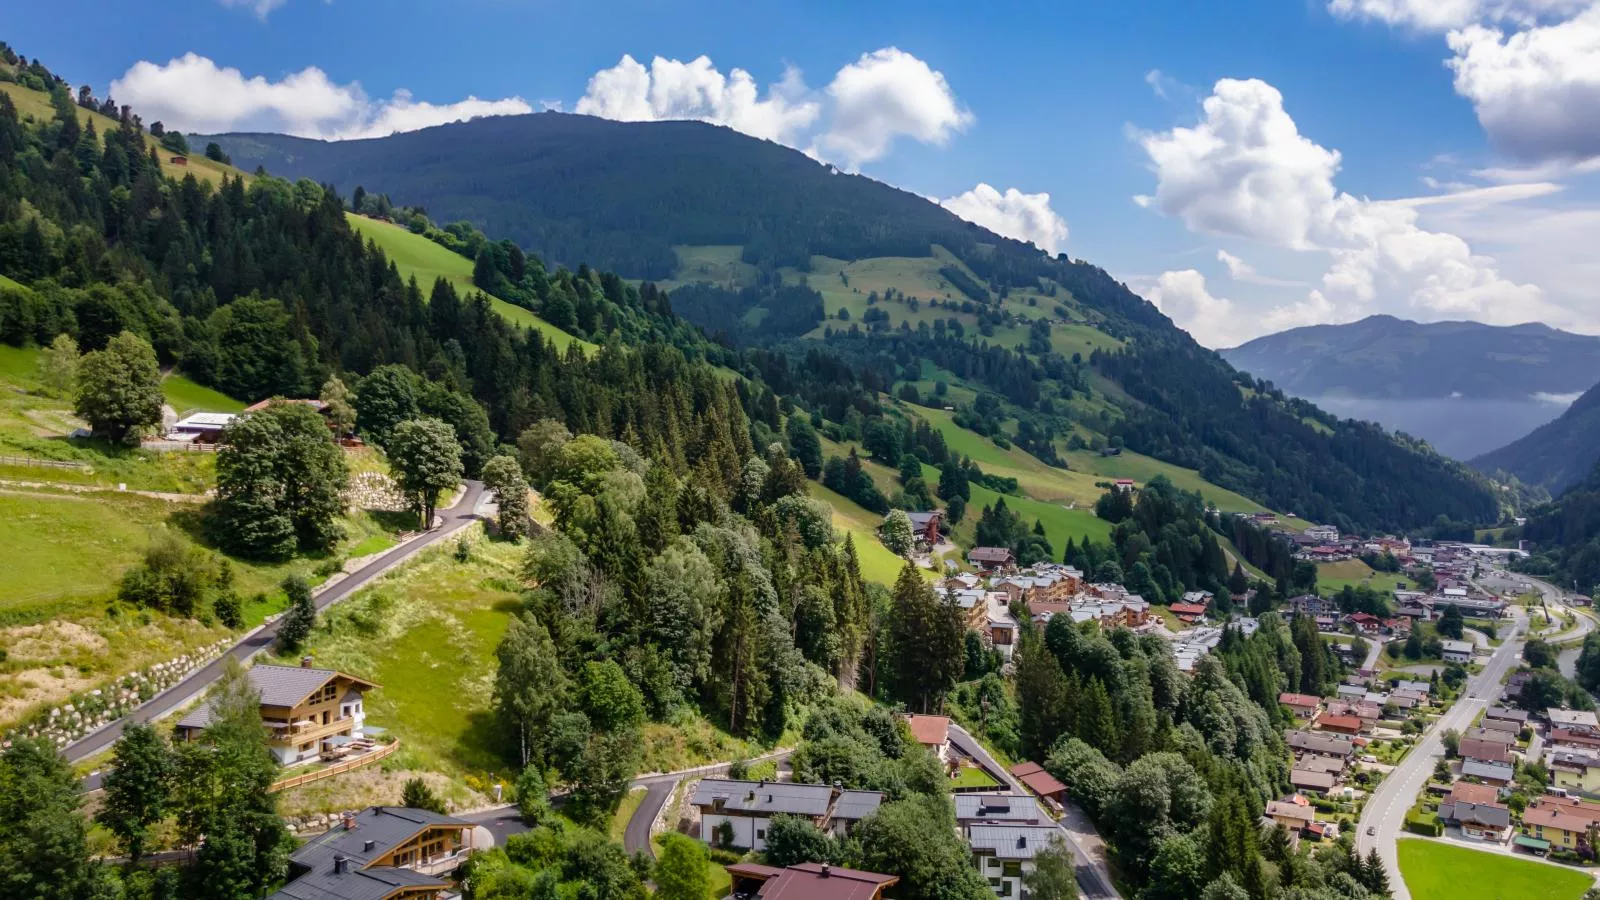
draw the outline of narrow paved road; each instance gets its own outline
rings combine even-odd
[[[683,776],[673,774],[634,780],[632,787],[645,787],[646,795],[626,825],[624,836],[624,849],[631,854],[642,850],[654,857],[654,850],[651,840],[651,829],[657,817]]]
[[[1072,850],[1076,864],[1076,875],[1084,900],[1106,900],[1119,897],[1114,888],[1107,865],[1107,849],[1088,817],[1069,801],[1066,814],[1058,825],[1068,846]],[[952,723],[949,729],[951,743],[994,775],[1000,778],[1011,791],[1025,795],[1030,793],[964,729]]]
[[[1395,900],[1411,900],[1398,864],[1397,843],[1403,830],[1405,815],[1428,780],[1437,761],[1443,757],[1441,735],[1448,729],[1465,730],[1483,709],[1497,700],[1503,680],[1518,663],[1529,622],[1519,607],[1507,610],[1515,617],[1502,645],[1497,648],[1481,672],[1469,679],[1465,694],[1429,729],[1401,763],[1383,781],[1368,800],[1358,825],[1357,848],[1363,855],[1375,847],[1383,860]],[[1534,584],[1544,593],[1547,603],[1559,606],[1563,594],[1554,586],[1534,580]],[[1375,828],[1376,834],[1368,835],[1367,828]]]
[[[244,664],[275,641],[279,625],[275,621],[247,635],[221,656],[155,696],[129,715],[68,745],[62,752],[68,761],[77,762],[109,748],[121,735],[126,723],[153,721],[183,706],[198,696],[222,675],[230,658]],[[466,488],[453,506],[440,512],[442,524],[431,531],[379,557],[316,596],[315,605],[320,610],[340,601],[425,548],[445,539],[478,520],[476,509],[483,494],[483,485],[476,481],[466,481]],[[86,792],[100,788],[100,773],[96,772],[85,778],[83,784]]]

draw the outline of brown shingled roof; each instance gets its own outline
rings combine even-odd
[[[950,721],[949,717],[926,715],[911,715],[909,719],[909,727],[914,738],[918,743],[929,746],[943,746],[948,740],[948,729]]]

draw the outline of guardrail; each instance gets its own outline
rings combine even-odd
[[[397,738],[390,743],[353,759],[345,760],[327,767],[276,781],[267,789],[267,793],[274,793],[354,770],[385,758],[398,750],[401,741]]]

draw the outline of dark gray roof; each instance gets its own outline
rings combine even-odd
[[[1051,841],[1062,841],[1062,834],[1055,826],[1011,825],[971,825],[967,830],[968,845],[974,850],[989,852],[1001,859],[1025,860],[1032,859],[1037,851],[1049,845]]]
[[[833,807],[832,819],[855,821],[866,818],[876,812],[884,800],[884,793],[873,791],[848,790],[842,792]]]
[[[722,799],[724,809],[762,814],[786,813],[817,817],[826,816],[833,798],[833,790],[830,786],[773,782],[756,782],[715,779],[704,779],[698,784],[691,803],[696,806],[711,807],[717,799]]]
[[[1477,824],[1497,828],[1505,828],[1512,823],[1509,809],[1499,805],[1485,805],[1462,801],[1453,802],[1447,801],[1441,803],[1438,812],[1439,818],[1469,824]]]
[[[958,793],[954,797],[957,822],[993,822],[1046,824],[1050,822],[1036,801],[1030,796],[1003,794]]]
[[[366,808],[353,817],[355,827],[347,830],[342,823],[306,842],[290,855],[295,864],[317,871],[323,869],[331,871],[333,859],[341,856],[350,859],[352,869],[365,866],[425,828],[434,825],[454,825],[471,828],[471,823],[429,811],[402,807],[383,806]],[[371,850],[365,849],[369,840],[373,845]]]
[[[1291,749],[1308,751],[1328,755],[1350,756],[1355,748],[1351,741],[1325,734],[1295,730],[1286,730],[1285,734],[1286,740]]]
[[[382,900],[403,887],[429,887],[448,888],[452,882],[447,878],[425,875],[412,870],[390,867],[377,867],[365,870],[357,869],[353,863],[347,871],[341,874],[335,874],[331,862],[320,869],[306,872],[269,896],[268,900]]]
[[[1529,719],[1529,714],[1526,710],[1497,706],[1491,706],[1485,711],[1485,720],[1505,720],[1524,723]]]
[[[1469,776],[1509,782],[1514,778],[1514,768],[1508,763],[1488,762],[1468,759],[1463,762],[1463,776]]]
[[[264,705],[289,707],[294,706],[335,677],[344,674],[335,670],[294,666],[284,666],[264,664],[249,668],[247,674],[252,686],[260,696],[260,703]],[[210,704],[201,704],[177,722],[178,728],[204,728],[210,724]],[[346,693],[347,701],[352,695],[360,696],[359,692],[351,690]],[[343,675],[363,684],[368,683],[349,675]]]

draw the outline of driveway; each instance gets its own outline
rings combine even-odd
[[[124,718],[108,725],[66,746],[62,752],[69,762],[77,762],[109,748],[121,735],[126,723],[154,721],[184,706],[198,697],[223,674],[230,658],[244,664],[275,641],[280,623],[271,622],[247,634],[221,656],[155,696]],[[345,599],[374,579],[399,565],[425,548],[445,539],[480,519],[476,509],[484,495],[482,482],[466,481],[466,488],[453,506],[440,512],[442,523],[436,528],[380,556],[340,581],[317,594],[313,602],[320,611]],[[83,780],[84,791],[99,790],[101,773],[93,772]]]
[[[1069,801],[1065,805],[1065,814],[1058,824],[1068,846],[1074,854],[1077,879],[1085,900],[1104,900],[1108,898],[1118,898],[1106,862],[1108,850],[1093,824],[1081,810]],[[1030,793],[964,729],[952,723],[949,728],[950,741],[959,751],[975,761],[1014,792],[1025,795]]]

